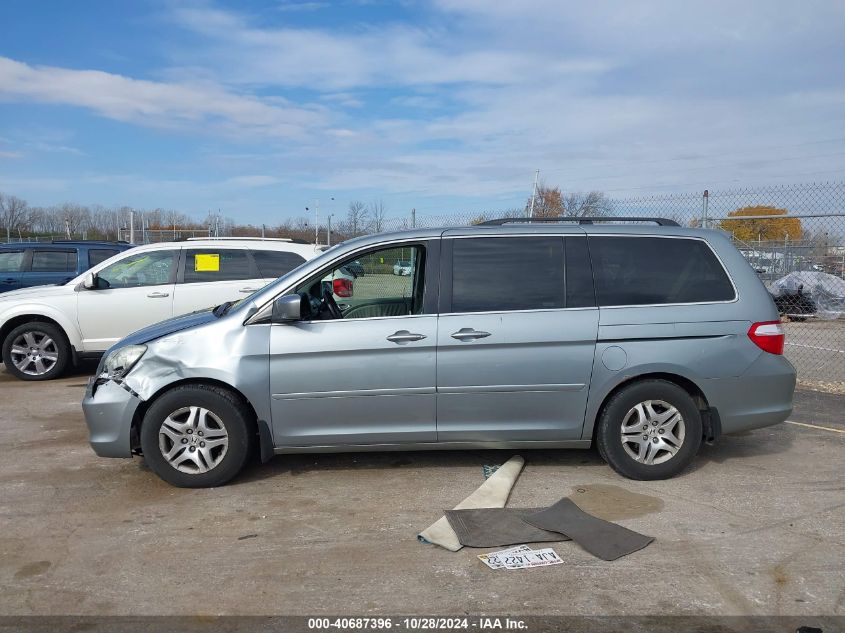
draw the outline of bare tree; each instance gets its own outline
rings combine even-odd
[[[347,215],[342,231],[350,237],[354,237],[367,231],[370,220],[369,212],[365,204],[360,201],[351,201],[349,204]]]
[[[385,230],[386,215],[387,211],[382,199],[371,202],[368,208],[369,215],[371,220],[370,224],[370,228],[373,233],[379,233]]]
[[[20,229],[28,220],[28,206],[26,201],[15,196],[4,196],[0,194],[0,221],[6,232],[6,241],[10,242],[11,233]]]
[[[612,203],[603,192],[595,191],[589,192],[575,192],[569,193],[564,196],[562,201],[563,209],[563,215],[570,217],[603,216],[611,215],[612,207]]]

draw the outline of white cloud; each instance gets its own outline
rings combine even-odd
[[[204,126],[210,125],[232,134],[246,131],[278,138],[301,138],[308,128],[322,123],[323,115],[316,110],[291,106],[277,98],[268,103],[256,97],[235,94],[213,84],[178,84],[136,79],[95,70],[77,70],[47,66],[33,66],[0,56],[0,100],[24,100],[82,107],[112,119],[158,127]]]

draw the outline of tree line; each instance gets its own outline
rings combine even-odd
[[[315,237],[314,219],[306,216],[291,218],[273,224],[259,225],[239,223],[230,217],[210,212],[202,221],[174,209],[141,209],[128,206],[110,207],[70,203],[48,206],[32,206],[22,198],[0,192],[0,241],[36,239],[72,239],[125,240],[129,238],[130,226],[134,228],[136,241],[142,240],[144,232],[158,232],[166,239],[171,231],[175,240],[186,235],[211,235],[241,237],[262,235],[266,237],[289,238],[313,242]],[[339,241],[364,234],[381,232],[393,227],[395,221],[389,220],[387,207],[381,199],[367,203],[355,200],[350,202],[344,215],[332,214],[332,242]],[[317,231],[321,242],[326,241],[329,219],[324,215]]]

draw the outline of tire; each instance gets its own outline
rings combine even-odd
[[[183,385],[165,393],[152,404],[143,417],[140,433],[141,448],[147,465],[163,480],[177,487],[198,488],[221,486],[234,478],[244,467],[255,446],[255,426],[246,406],[238,396],[225,389],[208,385]]]
[[[42,321],[31,321],[15,328],[7,335],[2,344],[2,358],[7,371],[18,379],[29,381],[42,381],[55,379],[62,375],[71,358],[71,347],[62,329],[54,324]]]
[[[688,392],[674,383],[663,380],[651,379],[630,384],[611,397],[600,415],[597,431],[597,445],[601,456],[616,472],[628,478],[638,480],[655,480],[671,478],[681,472],[690,464],[700,447],[702,439],[702,425],[700,412]]]

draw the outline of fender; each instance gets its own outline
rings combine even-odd
[[[34,319],[42,317],[55,321],[63,330],[72,348],[76,351],[80,351],[82,346],[82,335],[77,323],[73,316],[76,312],[76,292],[67,296],[54,296],[49,298],[57,303],[67,303],[69,309],[63,310],[56,306],[41,302],[37,300],[32,300],[10,303],[12,305],[4,306],[0,301],[0,330],[5,329],[5,325],[11,320],[23,316],[30,316]]]

